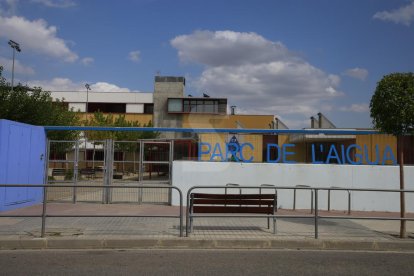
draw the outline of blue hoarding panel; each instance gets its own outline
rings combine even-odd
[[[44,184],[44,173],[46,140],[44,128],[6,120],[0,120],[0,184]],[[4,211],[24,207],[41,202],[43,193],[42,188],[33,188],[27,187],[25,188],[0,188],[0,211]]]

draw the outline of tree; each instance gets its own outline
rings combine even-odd
[[[19,84],[11,92],[11,86],[2,75],[3,68],[0,65],[0,118],[11,120],[34,125],[43,126],[49,125],[60,126],[68,126],[79,125],[80,122],[78,114],[72,110],[69,111],[63,100],[53,101],[49,91],[43,91],[41,87],[30,88]],[[47,134],[49,139],[56,140],[74,140],[78,138],[79,132],[73,131],[52,131]]]
[[[370,110],[373,121],[374,127],[387,133],[395,135],[397,138],[399,157],[398,161],[400,168],[400,189],[404,190],[404,160],[403,151],[404,153],[402,138],[405,135],[410,135],[414,134],[414,73],[394,73],[384,76],[378,83],[375,91],[370,103]],[[401,191],[400,196],[400,205],[401,217],[405,217],[405,195]],[[400,238],[406,238],[406,221],[401,219],[400,232]]]
[[[159,136],[159,132],[147,131],[86,131],[86,137],[93,142],[94,150],[96,145],[100,144],[102,140],[109,139],[116,141],[134,142],[140,139],[153,139]],[[105,115],[100,112],[96,112],[93,117],[89,120],[84,120],[84,126],[118,127],[141,127],[140,123],[136,121],[128,121],[125,119],[125,115],[120,115],[115,117],[111,114]],[[123,161],[125,161],[126,153],[128,152],[132,153],[139,152],[139,147],[137,143],[115,143],[115,151],[122,152]],[[143,124],[142,127],[152,127],[152,123],[151,121],[147,124]],[[124,162],[121,164],[124,166]],[[135,153],[134,156],[135,159]]]
[[[99,140],[110,139],[118,141],[135,141],[141,139],[153,139],[158,137],[160,133],[149,131],[86,131],[86,135],[89,140]],[[100,112],[95,112],[93,118],[86,120],[82,123],[86,126],[116,127],[152,127],[152,123],[151,121],[147,124],[142,125],[137,121],[130,121],[126,120],[125,115],[120,115],[115,117],[111,114],[105,115]]]

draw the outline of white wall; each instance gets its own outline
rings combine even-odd
[[[126,104],[126,113],[144,113],[144,104]]]
[[[113,103],[153,103],[153,93],[135,92],[99,92],[89,91],[88,96],[88,102]],[[51,92],[51,96],[55,99],[60,99],[64,98],[65,102],[72,103],[85,103],[87,99],[87,95],[86,91],[78,92],[72,91],[74,92]]]
[[[182,190],[185,202],[188,189],[193,186],[222,185],[229,183],[235,183],[248,186],[258,186],[262,184],[272,184],[278,186],[308,185],[312,187],[329,187],[333,186],[347,188],[399,189],[399,166],[338,165],[290,164],[213,162],[173,161],[173,167],[172,184]],[[351,191],[351,197],[352,201],[351,206],[352,210],[399,211],[399,193],[369,192]],[[331,210],[347,210],[347,191],[331,191]],[[279,208],[292,208],[293,202],[293,190],[278,190],[278,202]],[[297,190],[296,208],[310,208],[310,191],[301,191]],[[406,189],[414,190],[414,166],[405,166],[405,183]],[[319,200],[319,209],[327,209],[327,191],[318,192]],[[406,193],[406,210],[414,213],[414,194]],[[179,205],[178,193],[173,192],[172,201],[173,205]],[[209,192],[218,192],[210,189]],[[234,188],[231,192],[237,192]]]

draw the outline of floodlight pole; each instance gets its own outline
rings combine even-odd
[[[85,108],[86,112],[87,114],[88,112],[88,93],[90,89],[91,91],[90,85],[89,84],[85,84],[86,92],[87,92],[86,105],[86,110]]]
[[[10,45],[13,50],[13,54],[12,69],[12,77],[11,90],[13,93],[14,85],[14,76],[15,58],[15,51],[21,52],[20,46],[19,43],[16,42],[12,40],[9,40],[8,44]]]

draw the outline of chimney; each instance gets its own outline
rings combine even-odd
[[[315,118],[315,117],[312,116],[310,117],[311,121],[311,128],[313,129],[317,127],[315,125],[317,121]]]
[[[231,115],[235,115],[236,106],[232,105],[234,106],[231,106]]]
[[[322,128],[322,113],[319,112],[317,115],[318,115],[318,122],[319,126],[317,127]]]

